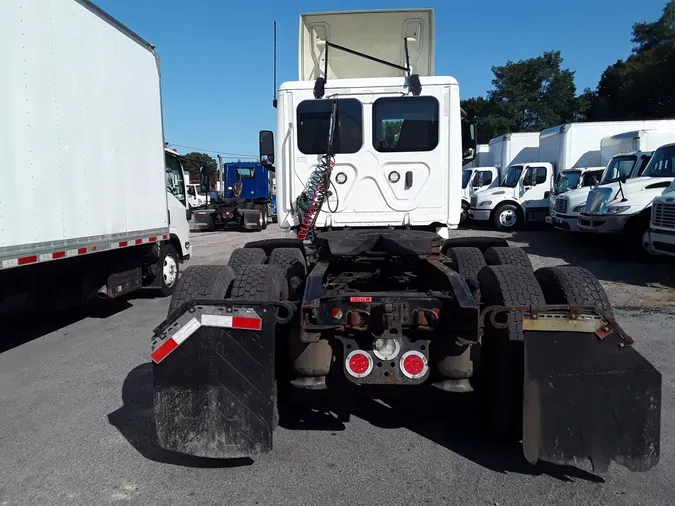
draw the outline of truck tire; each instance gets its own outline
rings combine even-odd
[[[482,399],[485,412],[484,419],[491,424],[491,428],[497,435],[518,438],[522,433],[522,415],[524,360],[522,316],[519,312],[511,312],[508,316],[508,325],[506,329],[496,329],[486,322],[485,331],[481,345]],[[513,265],[487,266],[479,272],[478,279],[484,306],[537,305],[545,304],[544,295],[532,270],[521,266]],[[502,316],[497,316],[498,321]]]
[[[264,250],[259,248],[236,248],[231,254],[227,265],[231,267],[238,274],[245,266],[265,264],[267,257]]]
[[[554,267],[544,267],[537,270],[535,274],[546,300],[546,304],[593,306],[607,314],[608,316],[613,317],[612,306],[604,289],[596,277],[587,269],[575,266],[566,265]]]
[[[470,206],[469,204],[463,201],[462,203],[460,215],[460,224],[461,224],[467,221],[468,217],[468,213]]]
[[[272,301],[287,300],[288,296],[288,285],[283,272],[278,266],[272,265],[247,265],[238,272],[233,283],[230,293],[230,299],[239,300]],[[279,425],[279,405],[278,382],[275,375],[273,407],[273,430]]]
[[[524,249],[516,247],[491,247],[486,250],[484,255],[487,265],[518,265],[532,270],[533,268],[529,257]]]
[[[496,230],[503,231],[511,231],[520,225],[521,218],[520,217],[520,210],[513,204],[506,203],[498,206],[495,210],[492,216],[492,221]]]
[[[267,227],[267,217],[265,211],[266,206],[262,206],[262,205],[257,204],[253,206],[253,209],[259,211],[260,215],[259,222],[260,230],[265,230]]]
[[[194,265],[187,268],[177,282],[169,305],[168,314],[170,316],[184,303],[191,300],[200,299],[226,299],[228,291],[235,277],[235,273],[230,266],[222,265]]]
[[[164,298],[172,295],[179,279],[180,271],[180,265],[178,255],[174,247],[170,244],[166,244],[161,247],[160,253],[159,268],[160,266],[159,274],[161,277],[161,287],[159,288],[159,292]]]
[[[275,248],[272,251],[268,260],[268,265],[275,265],[282,269],[288,284],[288,292],[291,300],[297,300],[302,296],[300,290],[306,278],[307,271],[304,254],[297,248]]]
[[[446,254],[452,261],[452,268],[463,277],[475,299],[480,302],[481,298],[479,284],[477,278],[479,272],[487,265],[480,249],[473,247],[457,247],[448,249]]]

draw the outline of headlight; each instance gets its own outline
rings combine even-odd
[[[484,201],[479,203],[479,207],[481,207],[490,206],[492,202],[490,201]]]
[[[585,206],[585,204],[583,204],[578,206],[577,206],[573,208],[572,212],[576,213],[580,213],[584,210]]]
[[[630,209],[631,206],[610,206],[612,207],[607,207],[605,211],[608,214],[614,214],[621,213],[629,209]]]

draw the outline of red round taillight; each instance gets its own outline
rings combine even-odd
[[[357,378],[361,378],[366,376],[372,372],[373,366],[373,360],[369,353],[360,350],[353,350],[347,357],[345,361],[345,368],[350,375]]]
[[[408,351],[401,357],[400,366],[402,373],[407,377],[411,379],[417,379],[422,377],[428,372],[428,362],[426,357],[421,353],[417,351]]]

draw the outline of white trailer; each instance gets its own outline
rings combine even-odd
[[[178,159],[164,149],[159,62],[153,46],[86,0],[28,0],[0,3],[0,44],[9,50],[0,53],[3,77],[0,81],[0,97],[4,120],[0,130],[0,148],[5,156],[0,168],[0,305],[9,310],[44,306],[48,297],[51,308],[78,304],[98,295],[105,298],[117,297],[142,287],[157,288],[164,296],[171,293],[177,280],[179,263],[191,255],[183,170]]]
[[[281,229],[304,238],[309,229],[376,227],[433,227],[443,238],[459,225],[461,212],[461,165],[475,156],[476,144],[470,129],[462,120],[457,80],[449,76],[434,76],[435,55],[433,9],[308,14],[300,16],[299,61],[298,81],[282,83],[277,96],[277,135],[279,139],[275,154],[266,152],[260,154],[276,160],[278,217]],[[328,134],[333,108],[338,126],[329,152]],[[330,190],[319,182],[329,171],[331,175]],[[264,132],[266,142],[273,139],[273,132]],[[325,195],[327,199],[321,208],[314,207]]]
[[[475,203],[471,201],[470,218],[478,220],[491,220],[497,229],[510,230],[522,224],[532,222],[545,222],[550,212],[550,197],[555,179],[565,171],[581,169],[579,177],[583,178],[588,170],[598,171],[601,166],[601,142],[603,138],[620,133],[649,127],[654,123],[649,121],[623,121],[619,122],[595,122],[566,124],[546,129],[540,133],[538,160],[533,162],[512,164],[499,188],[493,188],[481,193],[481,199]]]

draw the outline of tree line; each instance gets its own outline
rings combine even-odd
[[[607,67],[603,73],[595,90],[588,88],[578,95],[574,80],[574,71],[564,68],[560,51],[547,51],[540,56],[493,67],[493,89],[487,92],[487,96],[462,100],[462,107],[478,126],[478,143],[487,143],[491,138],[511,132],[532,132],[569,122],[587,121],[640,120],[675,118],[675,0],[669,0],[657,21],[635,23],[632,28],[633,51],[629,56]]]

